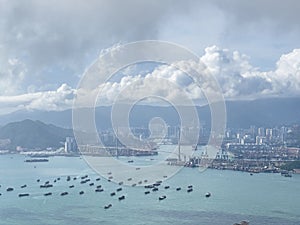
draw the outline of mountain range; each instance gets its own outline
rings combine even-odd
[[[227,127],[232,128],[247,128],[253,125],[258,127],[263,126],[268,127],[284,125],[289,125],[295,123],[300,123],[300,98],[269,98],[264,99],[237,101],[226,101],[227,121]],[[44,121],[43,122],[66,128],[72,128],[72,111],[71,109],[63,111],[47,111],[45,108],[45,111],[19,111],[9,114],[0,116],[0,127],[8,123],[27,119]],[[176,110],[172,107],[137,105],[131,110],[129,121],[132,126],[137,127],[147,127],[150,120],[154,117],[160,117],[164,119],[167,124],[173,126],[179,124],[180,119]],[[111,129],[111,107],[107,106],[96,107],[95,114],[95,118],[97,126],[99,130]],[[210,109],[208,105],[204,106],[197,106],[198,115],[201,122],[210,125]]]
[[[59,112],[35,111],[20,111],[0,117],[0,122],[2,125],[0,128],[0,139],[10,140],[9,148],[14,149],[18,146],[22,146],[31,149],[44,149],[50,146],[55,148],[62,147],[66,137],[73,136],[72,128],[72,109]],[[300,98],[284,98],[274,99],[265,99],[249,101],[226,101],[227,119],[227,127],[232,128],[248,128],[252,125],[259,127],[261,126],[270,127],[300,123]],[[147,127],[150,120],[155,117],[162,117],[168,125],[175,126],[179,124],[180,118],[174,107],[169,107],[138,105],[132,108],[129,118],[130,125],[133,127]],[[104,130],[111,129],[111,107],[98,107],[95,111],[95,119],[98,130]],[[209,106],[196,107],[201,123],[210,126],[210,110]]]

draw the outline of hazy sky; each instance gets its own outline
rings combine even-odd
[[[0,98],[1,114],[18,109],[36,109],[59,110],[67,108],[71,106],[77,84],[84,71],[103,50],[116,44],[147,39],[156,39],[174,42],[187,47],[201,57],[201,63],[205,64],[218,79],[226,98],[235,99],[251,97],[278,96],[299,96],[300,92],[300,0],[262,0],[244,1],[240,0],[180,1],[163,0],[150,1],[131,0],[127,1],[107,0],[90,0],[86,1],[66,0],[61,1],[49,0],[0,0]],[[160,70],[167,70],[169,74],[168,78],[180,85],[185,84],[169,68],[163,67],[146,76],[155,76]],[[121,83],[111,83],[103,85],[110,90],[113,86],[116,91],[123,87]],[[141,77],[126,76],[127,83],[137,79],[145,79]],[[188,87],[193,98],[200,97]]]

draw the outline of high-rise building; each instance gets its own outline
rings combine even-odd
[[[258,127],[258,136],[264,137],[265,135],[265,128],[264,127],[260,127],[259,129]]]
[[[67,153],[77,152],[77,145],[75,139],[72,137],[66,137],[65,146],[64,151],[65,149],[66,154]]]

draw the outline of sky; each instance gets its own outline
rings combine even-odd
[[[225,99],[235,100],[271,97],[300,97],[300,91],[300,2],[296,0],[255,0],[251,1],[231,0],[212,0],[208,1],[198,0],[176,1],[172,0],[156,1],[129,0],[125,1],[111,0],[66,0],[62,1],[34,0],[19,1],[15,0],[0,0],[0,115],[19,110],[62,110],[71,108],[78,84],[83,74],[93,61],[107,49],[134,41],[147,40],[158,40],[169,41],[186,47],[199,56],[199,63],[203,68],[203,73],[215,76],[220,84]],[[203,97],[203,93],[183,74],[165,65],[161,65],[147,72],[128,69],[120,81],[113,81],[102,84],[103,90],[107,90],[103,96],[103,101],[109,103],[113,101],[117,93],[129,84],[141,85],[154,88],[153,78],[162,77],[174,83],[186,91],[191,99],[196,100]],[[160,93],[165,86],[158,86],[156,90]],[[176,93],[167,93],[167,96],[176,96]]]

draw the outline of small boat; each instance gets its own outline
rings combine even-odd
[[[194,189],[190,188],[186,191],[189,193],[193,191],[193,190]]]
[[[96,178],[96,181],[100,181],[101,179],[100,178]]]
[[[180,191],[181,189],[181,187],[177,187],[176,190],[176,191]]]
[[[60,178],[60,177],[58,177],[57,179],[59,182]]]
[[[128,160],[128,163],[133,163],[135,161],[131,160]]]
[[[49,184],[51,182],[47,181],[46,180],[45,184]]]
[[[154,185],[145,185],[144,188],[148,189],[153,188],[154,188]]]
[[[70,185],[69,188],[74,188],[75,186],[74,185]]]
[[[117,184],[122,185],[123,185],[123,182],[122,181]]]
[[[68,192],[63,192],[59,195],[63,196],[68,195]]]
[[[284,177],[291,177],[293,176],[289,173],[287,174],[285,174]]]
[[[160,190],[156,187],[151,190],[154,192]]]
[[[40,188],[50,188],[54,186],[51,184],[43,184],[45,185],[40,185]]]
[[[113,179],[113,176],[111,176],[109,177],[107,178],[111,180]]]
[[[115,196],[116,194],[117,193],[114,192],[110,193],[110,196]]]
[[[130,186],[134,187],[136,186],[136,185],[135,183]]]
[[[149,181],[146,179],[145,178],[144,183],[147,183]]]
[[[253,173],[250,173],[250,176],[253,176]]]
[[[26,183],[25,185],[22,185],[21,188],[23,188],[27,187]]]
[[[67,176],[67,181],[70,181],[71,179],[71,177],[69,176]]]
[[[77,177],[74,177],[73,180],[77,180]]]
[[[130,181],[133,179],[131,178],[126,179],[129,181]]]
[[[25,193],[17,195],[20,197],[25,197],[30,195],[28,193]]]
[[[170,188],[170,186],[166,186],[163,188],[168,189]]]
[[[45,192],[44,196],[49,196],[53,194],[50,192],[46,193]]]
[[[102,187],[102,185],[97,185],[96,188],[98,189]]]
[[[103,192],[105,190],[103,189],[95,189],[95,192]]]
[[[188,186],[189,189],[194,187],[191,185]]]
[[[160,196],[159,199],[160,201],[166,199],[166,196],[164,195],[162,196]]]
[[[40,179],[37,179],[37,182],[40,182]]]
[[[145,193],[144,191],[145,195],[150,194],[150,191],[145,191]]]
[[[14,190],[14,188],[10,187],[5,190],[9,192]]]
[[[139,181],[138,183],[139,185],[142,184],[142,181]]]
[[[94,186],[94,183],[90,183],[89,186]]]
[[[105,205],[104,208],[104,209],[108,209],[112,207],[112,204],[107,204],[109,205]]]
[[[113,173],[111,172],[106,173],[109,175],[110,175]]]
[[[80,183],[80,184],[84,184],[88,182],[85,180],[82,180]]]
[[[169,176],[164,175],[163,178],[167,178]]]
[[[155,183],[152,185],[157,187],[161,185],[161,183]]]
[[[122,188],[117,188],[116,190],[117,192],[122,191]]]
[[[82,195],[84,194],[84,191],[80,191],[79,194]]]
[[[118,198],[120,201],[125,199],[125,196],[123,195]]]
[[[138,167],[137,166],[136,170],[140,170],[142,168]]]
[[[208,191],[205,195],[206,198],[209,198],[211,195],[210,191],[209,193]]]

